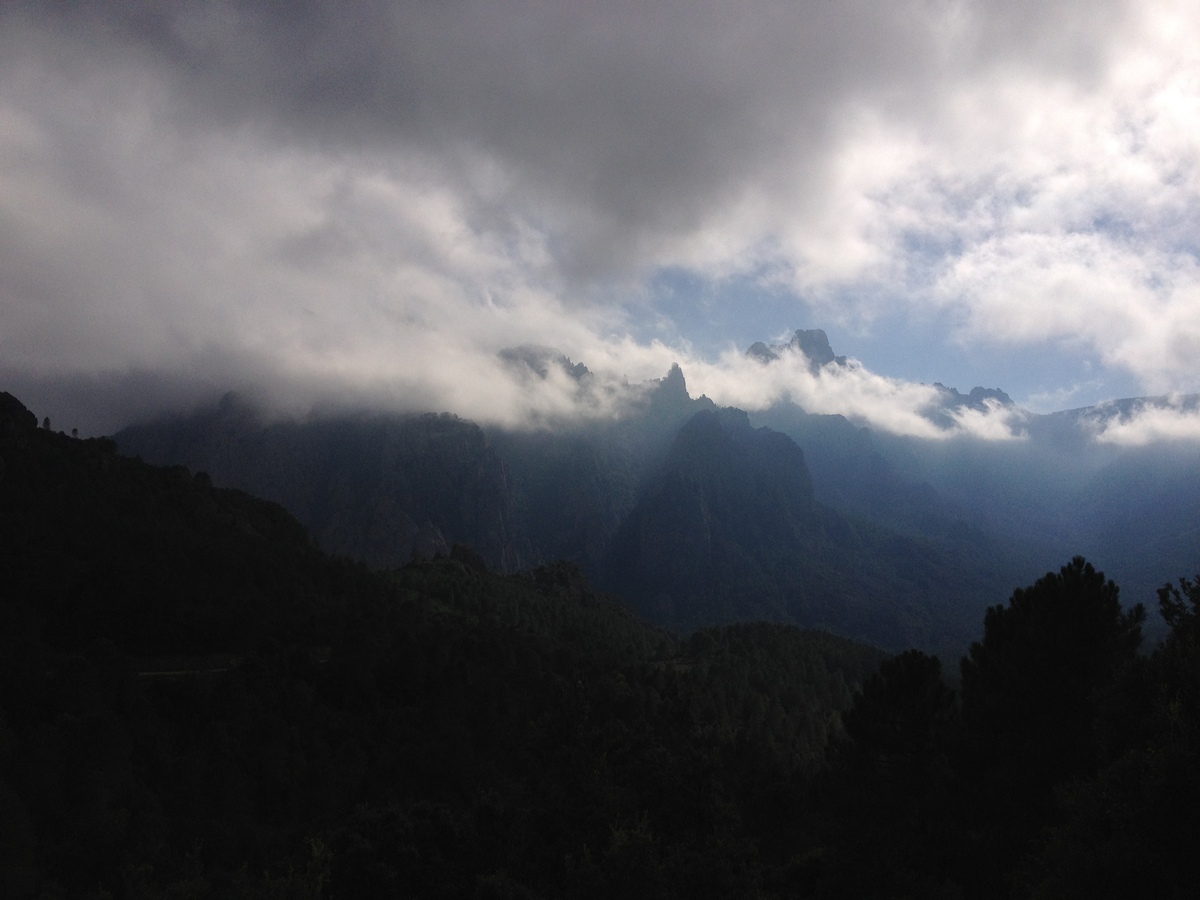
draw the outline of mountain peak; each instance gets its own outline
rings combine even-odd
[[[985,411],[989,401],[997,401],[1001,406],[1008,407],[1015,406],[1014,402],[1006,392],[998,388],[986,388],[979,386],[973,387],[969,393],[964,395],[955,388],[949,388],[939,382],[935,382],[934,387],[938,388],[943,398],[943,406],[953,408],[965,406],[981,411]]]
[[[746,351],[746,355],[754,357],[765,363],[772,362],[778,358],[778,352],[763,342],[759,341],[751,345]]]
[[[658,381],[658,394],[665,399],[674,399],[686,401],[690,399],[687,389],[686,382],[682,369],[678,363],[673,363],[667,375]]]
[[[835,356],[824,329],[797,329],[787,344],[768,345],[762,342],[756,342],[746,351],[746,355],[754,357],[765,363],[769,363],[778,359],[784,350],[800,351],[807,359],[810,372],[816,374],[825,366],[832,363],[843,367],[846,363],[846,356]]]
[[[826,332],[822,329],[801,330],[797,329],[794,334],[788,346],[798,349],[808,358],[811,370],[815,371],[830,363],[835,362],[840,365],[845,364],[845,357],[835,357],[829,342]]]

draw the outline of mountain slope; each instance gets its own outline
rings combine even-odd
[[[597,573],[614,535],[637,501],[638,495],[664,458],[679,428],[698,410],[714,408],[708,398],[690,399],[681,369],[676,364],[665,378],[651,383],[645,393],[618,419],[533,430],[486,429],[487,438],[511,474],[514,517],[527,537],[532,557],[542,560],[567,559],[579,563],[588,573]]]
[[[357,558],[377,567],[394,567],[407,563],[415,551],[426,556],[447,553],[454,542],[470,543],[491,566],[513,571],[534,561],[512,521],[513,496],[507,469],[477,425],[448,415],[345,415],[302,422],[264,422],[252,407],[229,395],[215,408],[125,429],[115,436],[120,450],[159,465],[180,465],[208,473],[217,484],[238,488],[281,504],[300,520],[324,550]]]
[[[565,563],[517,577],[488,572],[469,551],[384,574],[319,554],[283,509],[186,473],[116,456],[109,441],[79,441],[40,428],[17,400],[0,393],[0,893],[6,896],[557,896],[627,896],[639,886],[657,896],[747,896],[766,880],[785,877],[805,813],[804,794],[856,686],[880,663],[882,653],[826,634],[767,624],[704,630],[684,642],[639,620],[628,608],[591,590],[576,568]],[[150,662],[167,654],[184,657],[171,673]],[[194,655],[219,652],[220,666],[199,666]]]
[[[43,638],[65,648],[81,648],[103,636],[130,653],[243,650],[267,638],[317,642],[359,579],[361,567],[327,559],[313,547],[303,528],[281,507],[235,490],[215,488],[205,475],[194,476],[182,467],[158,468],[117,455],[112,440],[77,440],[36,427],[32,414],[7,393],[0,397],[0,581],[11,604],[6,609],[23,632],[36,620]]]
[[[458,542],[475,546],[489,565],[508,570],[560,558],[571,559],[658,622],[677,628],[759,619],[825,627],[896,650],[911,645],[958,654],[969,642],[982,609],[999,599],[995,548],[926,489],[900,483],[871,444],[870,435],[840,419],[819,416],[820,426],[804,431],[818,459],[844,461],[814,487],[800,449],[784,434],[751,429],[745,412],[717,410],[706,398],[692,400],[677,366],[619,420],[535,431],[484,430],[450,416],[360,416],[265,424],[231,398],[207,413],[129,428],[117,435],[120,447],[157,462],[181,463],[211,473],[215,481],[262,493],[296,513],[323,547],[387,568],[405,563],[417,549],[429,557]],[[815,501],[818,493],[848,501],[841,512]],[[796,409],[800,424],[818,420]]]
[[[988,596],[987,573],[966,567],[933,545],[839,513],[817,502],[801,449],[784,434],[750,426],[746,413],[730,409],[699,412],[681,429],[659,473],[623,525],[609,556],[605,582],[653,619],[683,630],[708,622],[762,619],[822,627],[887,647],[920,646],[946,650],[966,646]]]

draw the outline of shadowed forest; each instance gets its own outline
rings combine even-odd
[[[744,622],[677,633],[649,624],[616,597],[594,590],[575,562],[550,563],[507,575],[466,544],[383,571],[321,551],[285,509],[180,467],[157,467],[119,455],[109,439],[78,440],[43,427],[12,395],[0,394],[0,889],[3,897],[357,897],[586,898],[631,897],[1190,897],[1200,876],[1200,578],[1164,583],[1157,596],[1167,635],[1152,646],[1142,639],[1146,612],[1079,556],[987,609],[961,661],[912,650],[897,653],[785,622]]]

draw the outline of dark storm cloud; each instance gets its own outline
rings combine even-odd
[[[315,142],[331,149],[372,145],[426,154],[466,184],[487,177],[477,170],[493,162],[505,175],[503,187],[480,186],[476,200],[548,219],[561,236],[567,267],[598,276],[608,264],[646,262],[671,235],[689,232],[742,198],[748,182],[765,191],[781,161],[808,169],[817,195],[827,148],[847,102],[884,98],[890,106],[922,108],[947,87],[947,74],[973,77],[995,65],[1069,69],[1073,75],[1099,65],[1123,4],[1092,4],[1084,17],[1057,3],[962,4],[948,17],[953,4],[885,2],[582,4],[517,2],[365,3],[114,3],[61,13],[56,26],[73,40],[156,61],[156,72],[179,93],[182,116],[208,115],[216,127],[269,128],[281,142]]]

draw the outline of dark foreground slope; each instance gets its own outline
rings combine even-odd
[[[214,488],[205,475],[194,475],[182,467],[158,468],[119,456],[109,439],[75,440],[37,427],[33,415],[6,393],[0,401],[0,546],[0,576],[9,608],[36,622],[39,636],[55,646],[76,651],[105,636],[130,654],[242,651],[267,638],[311,643],[327,632],[347,601],[366,582],[359,567],[332,560],[316,550],[302,527],[283,508],[236,490]]]
[[[282,509],[191,475],[115,456],[106,441],[79,441],[35,427],[34,417],[9,395],[0,395],[0,530],[4,543],[0,613],[0,894],[7,896],[223,897],[412,896],[746,896],[785,876],[787,862],[801,845],[803,796],[856,685],[877,666],[880,653],[822,633],[765,624],[699,631],[684,643],[640,621],[624,606],[593,592],[573,565],[546,566],[522,577],[493,574],[471,550],[383,575],[322,555]]]

